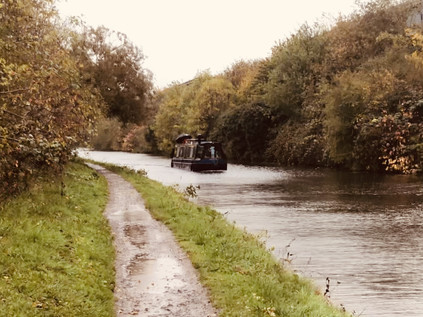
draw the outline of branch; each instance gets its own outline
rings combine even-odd
[[[12,142],[20,143],[20,141],[16,139],[4,136],[0,136],[0,138],[5,139],[9,141],[14,141]]]
[[[30,90],[31,89],[27,88],[25,89],[20,89],[5,91],[0,91],[0,95],[8,94],[19,93],[17,92],[22,92]]]
[[[0,111],[1,111],[14,116],[15,116],[19,118],[24,119],[26,118],[22,116],[13,112],[9,111],[5,109],[1,110]]]

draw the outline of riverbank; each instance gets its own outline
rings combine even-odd
[[[182,247],[188,254],[194,266],[198,270],[202,283],[209,289],[212,302],[220,311],[221,316],[324,316],[346,316],[348,315],[330,304],[317,290],[309,280],[304,279],[284,268],[281,262],[276,259],[256,237],[230,224],[221,214],[210,208],[198,206],[190,202],[181,194],[171,187],[166,187],[155,181],[150,180],[140,173],[123,168],[107,165],[109,169],[119,174],[134,185],[144,198],[147,208],[155,218],[161,221],[171,229]]]
[[[51,177],[39,178],[29,191],[0,204],[0,316],[113,316],[114,304],[114,251],[109,226],[102,213],[108,200],[107,185],[104,179],[83,164],[71,163],[66,168],[63,179],[56,179]],[[63,180],[64,187],[60,186]]]
[[[60,181],[43,180],[28,193],[23,194],[1,206],[0,234],[2,243],[0,287],[0,309],[6,316],[113,316],[114,265],[114,257],[109,228],[102,214],[107,201],[106,181],[91,170],[78,164],[71,164],[66,171],[64,179],[65,189],[62,197]],[[109,168],[125,177],[140,191],[152,215],[163,222],[171,229],[200,275],[200,280],[209,290],[212,302],[222,316],[348,316],[334,307],[315,289],[310,281],[300,278],[282,266],[257,238],[231,224],[219,213],[209,208],[194,205],[172,188],[164,186],[130,170],[109,166]]]

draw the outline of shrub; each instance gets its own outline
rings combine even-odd
[[[121,124],[117,118],[107,118],[99,121],[97,129],[97,135],[92,139],[91,144],[95,150],[103,151],[108,150],[116,151],[121,149],[122,131]]]
[[[222,142],[226,153],[229,159],[237,162],[248,163],[263,162],[265,158],[264,156],[266,147],[268,143],[270,131],[272,124],[269,107],[262,103],[251,103],[245,105],[239,106],[230,110],[219,118],[218,123],[211,134],[211,138]]]
[[[283,165],[319,166],[327,166],[327,156],[324,149],[325,145],[322,132],[323,128],[323,123],[319,120],[316,119],[309,122],[297,122],[289,121],[279,129],[277,136],[268,144],[270,145],[266,151],[267,155],[271,160]]]
[[[123,151],[141,153],[152,153],[152,145],[148,142],[146,138],[148,131],[148,127],[144,126],[137,126],[137,125],[130,128],[128,132],[123,139],[122,148]]]

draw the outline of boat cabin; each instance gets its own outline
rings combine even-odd
[[[195,140],[190,134],[181,134],[176,140],[175,146],[172,152],[171,159],[171,166],[181,168],[188,169],[192,171],[212,171],[227,170],[227,163],[225,154],[220,143],[211,141],[204,140],[200,134]]]

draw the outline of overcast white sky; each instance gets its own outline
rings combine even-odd
[[[200,71],[209,70],[214,74],[220,73],[237,61],[264,58],[270,55],[271,49],[279,40],[283,40],[298,29],[305,22],[312,24],[317,21],[331,22],[323,15],[335,17],[340,13],[347,14],[353,11],[355,0],[232,0],[63,0],[59,0],[58,9],[62,16],[79,16],[90,25],[95,26],[103,25],[112,30],[118,31],[126,34],[134,44],[141,48],[146,58],[143,66],[153,72],[155,87],[163,88],[175,81],[183,82],[194,78]]]

